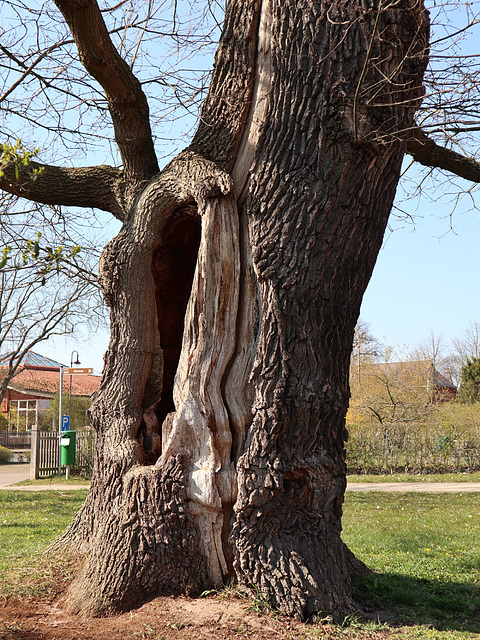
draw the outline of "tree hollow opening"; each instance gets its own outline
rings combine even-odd
[[[156,414],[160,427],[168,414],[175,410],[173,395],[174,380],[181,352],[185,314],[192,287],[201,236],[201,220],[199,216],[189,214],[172,220],[165,229],[162,238],[162,246],[153,253],[152,268],[156,292],[157,313],[161,345],[164,361],[162,398],[156,408]]]

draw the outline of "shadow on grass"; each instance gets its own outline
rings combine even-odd
[[[480,633],[480,589],[478,584],[459,583],[440,580],[417,579],[409,576],[389,573],[374,573],[356,580],[354,586],[355,597],[365,611],[377,620],[400,624],[430,625],[439,630],[452,630]]]

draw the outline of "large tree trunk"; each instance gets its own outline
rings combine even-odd
[[[107,246],[101,262],[102,285],[111,311],[112,333],[102,384],[91,410],[96,431],[96,461],[90,494],[80,514],[58,543],[89,551],[84,568],[70,590],[68,602],[73,609],[99,613],[130,606],[157,592],[196,591],[233,575],[246,587],[253,585],[277,608],[303,619],[320,610],[346,611],[352,608],[348,553],[341,540],[342,505],[345,488],[345,416],[349,399],[348,372],[353,331],[391,209],[405,147],[403,132],[409,129],[421,94],[421,81],[426,59],[427,17],[417,2],[282,0],[235,0],[229,5],[211,86],[198,132],[190,148],[143,188],[118,237]]]

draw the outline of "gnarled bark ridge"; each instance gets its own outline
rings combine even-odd
[[[229,5],[211,86],[197,135],[188,149],[137,192],[119,235],[104,249],[100,279],[111,311],[112,331],[103,380],[91,411],[96,431],[96,462],[91,491],[82,511],[58,543],[90,550],[82,572],[70,589],[69,607],[96,614],[129,606],[153,594],[205,588],[233,575],[247,588],[253,586],[277,608],[303,619],[320,610],[346,611],[352,608],[348,554],[341,540],[341,517],[345,483],[345,416],[349,398],[348,367],[355,322],[379,250],[398,181],[405,143],[395,132],[408,130],[422,94],[421,81],[425,66],[428,22],[420,2],[281,0],[233,0]]]

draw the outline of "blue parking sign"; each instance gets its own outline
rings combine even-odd
[[[61,428],[62,432],[64,431],[68,431],[70,426],[70,416],[68,415],[62,415],[62,424]]]

